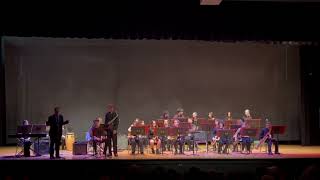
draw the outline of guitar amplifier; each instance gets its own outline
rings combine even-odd
[[[81,142],[75,142],[73,145],[73,155],[87,155],[87,142],[85,141]]]
[[[49,154],[49,140],[40,140],[39,145],[39,146],[38,148],[38,143],[37,140],[34,144],[34,151],[37,155],[38,154],[42,155]],[[39,153],[38,151],[39,148]]]

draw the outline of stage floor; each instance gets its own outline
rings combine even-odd
[[[260,150],[254,150],[252,154],[242,154],[239,152],[235,152],[228,154],[218,154],[215,152],[205,152],[205,146],[201,145],[199,150],[197,154],[193,155],[192,151],[186,151],[184,155],[175,155],[171,152],[166,151],[164,154],[157,155],[151,154],[146,151],[144,155],[137,154],[132,156],[127,150],[123,150],[118,153],[120,155],[117,157],[105,158],[104,156],[96,157],[89,155],[72,155],[72,152],[63,150],[61,152],[61,156],[66,160],[84,160],[101,159],[124,160],[168,160],[191,159],[244,159],[272,159],[309,158],[320,158],[320,146],[311,146],[289,145],[280,145],[280,155],[269,155],[265,152],[260,152]],[[15,157],[16,147],[9,146],[11,147],[0,147],[0,160],[45,160],[49,159],[49,155],[44,155],[37,157],[34,156],[30,157]]]

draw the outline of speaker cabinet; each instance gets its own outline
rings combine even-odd
[[[38,146],[38,142],[37,140],[34,144],[34,150],[36,154],[45,155],[45,154],[49,154],[49,140],[41,140],[39,143],[39,148]]]
[[[73,145],[73,155],[86,155],[87,153],[87,142],[75,142]]]

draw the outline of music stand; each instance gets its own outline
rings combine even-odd
[[[177,130],[178,135],[181,136],[186,136],[188,134],[189,128],[179,127]]]
[[[279,125],[275,125],[277,126],[272,126],[271,134],[274,135],[275,134],[277,138],[278,143],[279,141],[279,134],[282,135],[285,133],[286,127],[287,126]]]
[[[171,127],[173,128],[169,128],[168,131],[168,135],[171,136],[178,136],[178,128],[176,127]]]
[[[199,130],[207,132],[206,133],[206,151],[208,154],[208,141],[209,137],[208,139],[209,134],[212,130],[213,129],[212,125],[208,122],[209,123],[202,123],[204,124],[200,123],[199,128]]]
[[[248,136],[252,138],[256,138],[257,137],[258,129],[256,128],[244,128],[243,130],[242,128],[240,132],[241,136]]]
[[[192,129],[191,128],[191,124],[187,122],[180,122],[179,127],[180,128]]]
[[[46,134],[46,125],[44,124],[35,124],[37,125],[33,125],[32,130],[32,134]]]
[[[245,121],[249,126],[251,128],[260,128],[261,126],[260,127],[261,121],[261,119],[248,119],[250,120],[245,120]]]
[[[234,130],[230,129],[218,129],[217,132],[217,136],[221,138],[219,139],[226,139],[231,140],[234,134]]]
[[[146,134],[145,127],[143,126],[140,126],[136,127],[131,127],[131,134],[135,136],[140,136],[138,135],[145,136]]]
[[[242,127],[240,126],[242,125],[232,125],[231,124],[230,129],[235,129],[236,130]]]
[[[164,127],[160,127],[156,129],[158,130],[155,131],[155,135],[159,137],[167,137],[169,133],[169,129]],[[161,144],[161,152],[163,155],[163,147]],[[162,138],[161,139],[162,141]]]
[[[46,134],[46,125],[44,124],[39,124],[37,125],[33,125],[32,130],[32,134]],[[39,154],[40,150],[40,139],[41,137],[40,136],[36,138],[37,144],[38,144],[37,149],[36,157],[37,156],[41,156],[40,152]]]
[[[187,123],[188,122],[188,118],[178,118],[176,119],[180,121],[180,123]]]
[[[169,131],[168,128],[161,127],[156,129],[158,130],[156,131],[155,132],[156,136],[163,137],[169,136],[168,135]]]
[[[18,126],[17,129],[17,134],[22,134],[23,135],[27,134],[31,134],[32,130],[32,125],[21,125],[23,126]]]

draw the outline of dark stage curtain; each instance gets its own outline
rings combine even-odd
[[[320,144],[320,120],[319,118],[320,108],[319,104],[320,100],[320,91],[319,84],[320,80],[319,75],[320,68],[319,64],[320,56],[320,47],[309,46],[309,47],[300,47],[301,75],[301,100],[302,104],[301,123],[301,139],[302,145],[316,145]]]
[[[21,12],[24,16],[11,17],[12,19],[6,20],[3,27],[4,35],[11,36],[30,36],[53,37],[78,37],[116,39],[170,39],[193,40],[226,41],[305,41],[320,42],[318,21],[320,16],[320,3],[294,3],[264,2],[224,1],[218,6],[200,6],[199,0],[180,0],[162,1],[140,2],[133,1],[131,4],[116,6],[109,4],[102,6],[89,7],[89,5],[84,9],[79,9],[70,13],[70,9],[60,10],[56,14],[56,9],[52,10],[48,10],[44,8],[38,8],[33,11],[26,7],[27,13]],[[86,12],[90,9],[90,13]]]
[[[0,50],[1,48],[0,54],[1,52],[0,59],[0,132],[0,145],[4,145],[5,143],[6,137],[6,120],[5,111],[6,113],[5,104],[5,71],[4,73],[5,67],[4,69],[3,48],[2,37],[0,37]]]

